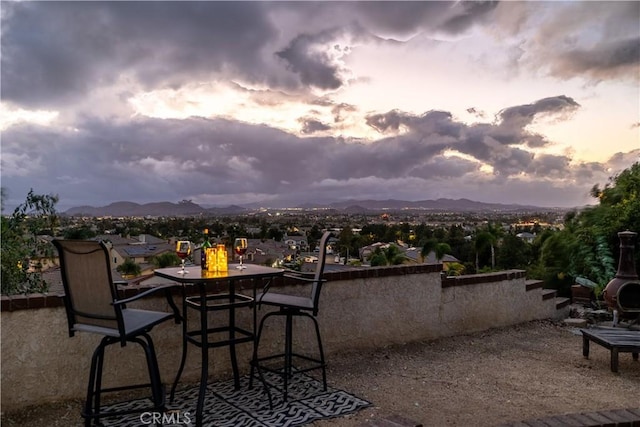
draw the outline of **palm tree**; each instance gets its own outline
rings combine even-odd
[[[451,252],[451,248],[449,244],[445,243],[439,243],[434,239],[429,239],[423,246],[420,254],[423,260],[432,252],[434,252],[437,264],[443,259],[446,254]]]
[[[401,252],[398,246],[390,244],[386,247],[377,247],[374,252],[370,255],[369,259],[371,266],[398,265],[402,264],[407,258],[405,254]]]
[[[491,266],[493,270],[495,267],[495,250],[494,246],[497,239],[495,235],[489,231],[483,231],[476,234],[475,244],[476,260],[475,258],[476,268],[476,272],[480,271],[479,270],[479,253],[482,252],[488,248],[490,248],[491,252]]]

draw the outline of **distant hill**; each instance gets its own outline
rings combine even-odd
[[[487,203],[469,200],[470,199],[449,199],[441,198],[436,200],[408,201],[390,199],[388,200],[348,200],[330,204],[331,207],[338,209],[346,209],[356,206],[360,209],[371,210],[390,210],[419,209],[439,211],[507,211],[530,210],[539,210],[543,208],[527,205]]]
[[[108,216],[121,217],[136,216],[140,217],[147,216],[190,216],[206,214],[207,210],[196,204],[189,201],[185,201],[177,203],[165,202],[160,202],[141,204],[123,201],[112,203],[106,206],[98,207],[84,206],[71,208],[63,213],[70,216],[76,215],[81,216]]]
[[[435,200],[407,201],[390,199],[386,200],[349,200],[325,204],[308,204],[293,206],[302,209],[323,209],[350,214],[358,214],[373,213],[381,211],[398,211],[410,209],[455,212],[480,212],[497,211],[504,212],[549,210],[549,208],[511,204],[485,203],[464,199],[446,199],[442,198]],[[123,217],[136,216],[140,217],[149,216],[170,216],[229,215],[241,214],[253,210],[253,207],[233,205],[226,207],[219,207],[205,208],[190,201],[182,201],[178,203],[166,202],[159,202],[143,204],[123,201],[100,207],[82,206],[69,209],[64,214],[71,216],[75,215],[88,216],[106,216]]]

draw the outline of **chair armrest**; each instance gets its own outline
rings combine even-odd
[[[126,304],[137,300],[160,291],[164,291],[167,301],[173,312],[176,325],[182,321],[182,317],[171,295],[171,289],[177,286],[176,284],[167,284],[165,285],[161,285],[150,288],[145,291],[128,298],[116,300],[112,304],[117,307],[123,308]]]
[[[301,271],[289,269],[284,269],[284,275],[287,276],[299,276],[306,277],[304,276],[311,277],[312,277],[316,274],[313,272],[305,271]]]
[[[283,277],[292,279],[300,281],[307,282],[311,283],[316,281],[315,277],[307,277],[300,275],[289,275],[285,274]],[[321,282],[325,282],[328,280],[324,279],[320,279],[319,281]]]
[[[119,299],[124,297],[124,291],[123,286],[128,286],[129,282],[125,280],[115,280],[112,282],[115,287],[117,294]],[[125,308],[125,306],[122,307]]]

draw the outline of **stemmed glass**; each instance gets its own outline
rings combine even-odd
[[[181,240],[176,243],[176,253],[179,258],[181,258],[181,271],[178,272],[181,274],[186,274],[188,271],[185,270],[185,260],[191,253],[192,249],[190,241]]]
[[[239,255],[239,264],[236,268],[241,270],[246,268],[247,267],[243,265],[243,256],[246,252],[247,251],[248,243],[246,238],[236,238],[234,241],[234,245],[233,245],[235,253]]]

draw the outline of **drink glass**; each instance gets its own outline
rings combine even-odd
[[[241,270],[246,268],[247,267],[243,265],[243,256],[246,252],[247,251],[248,243],[246,238],[237,238],[234,240],[234,244],[233,246],[235,253],[239,255],[239,264],[236,268]]]
[[[186,274],[188,271],[185,270],[185,261],[187,257],[191,254],[191,245],[190,241],[181,240],[176,243],[176,252],[177,256],[181,259],[181,270],[178,272],[181,274]]]

